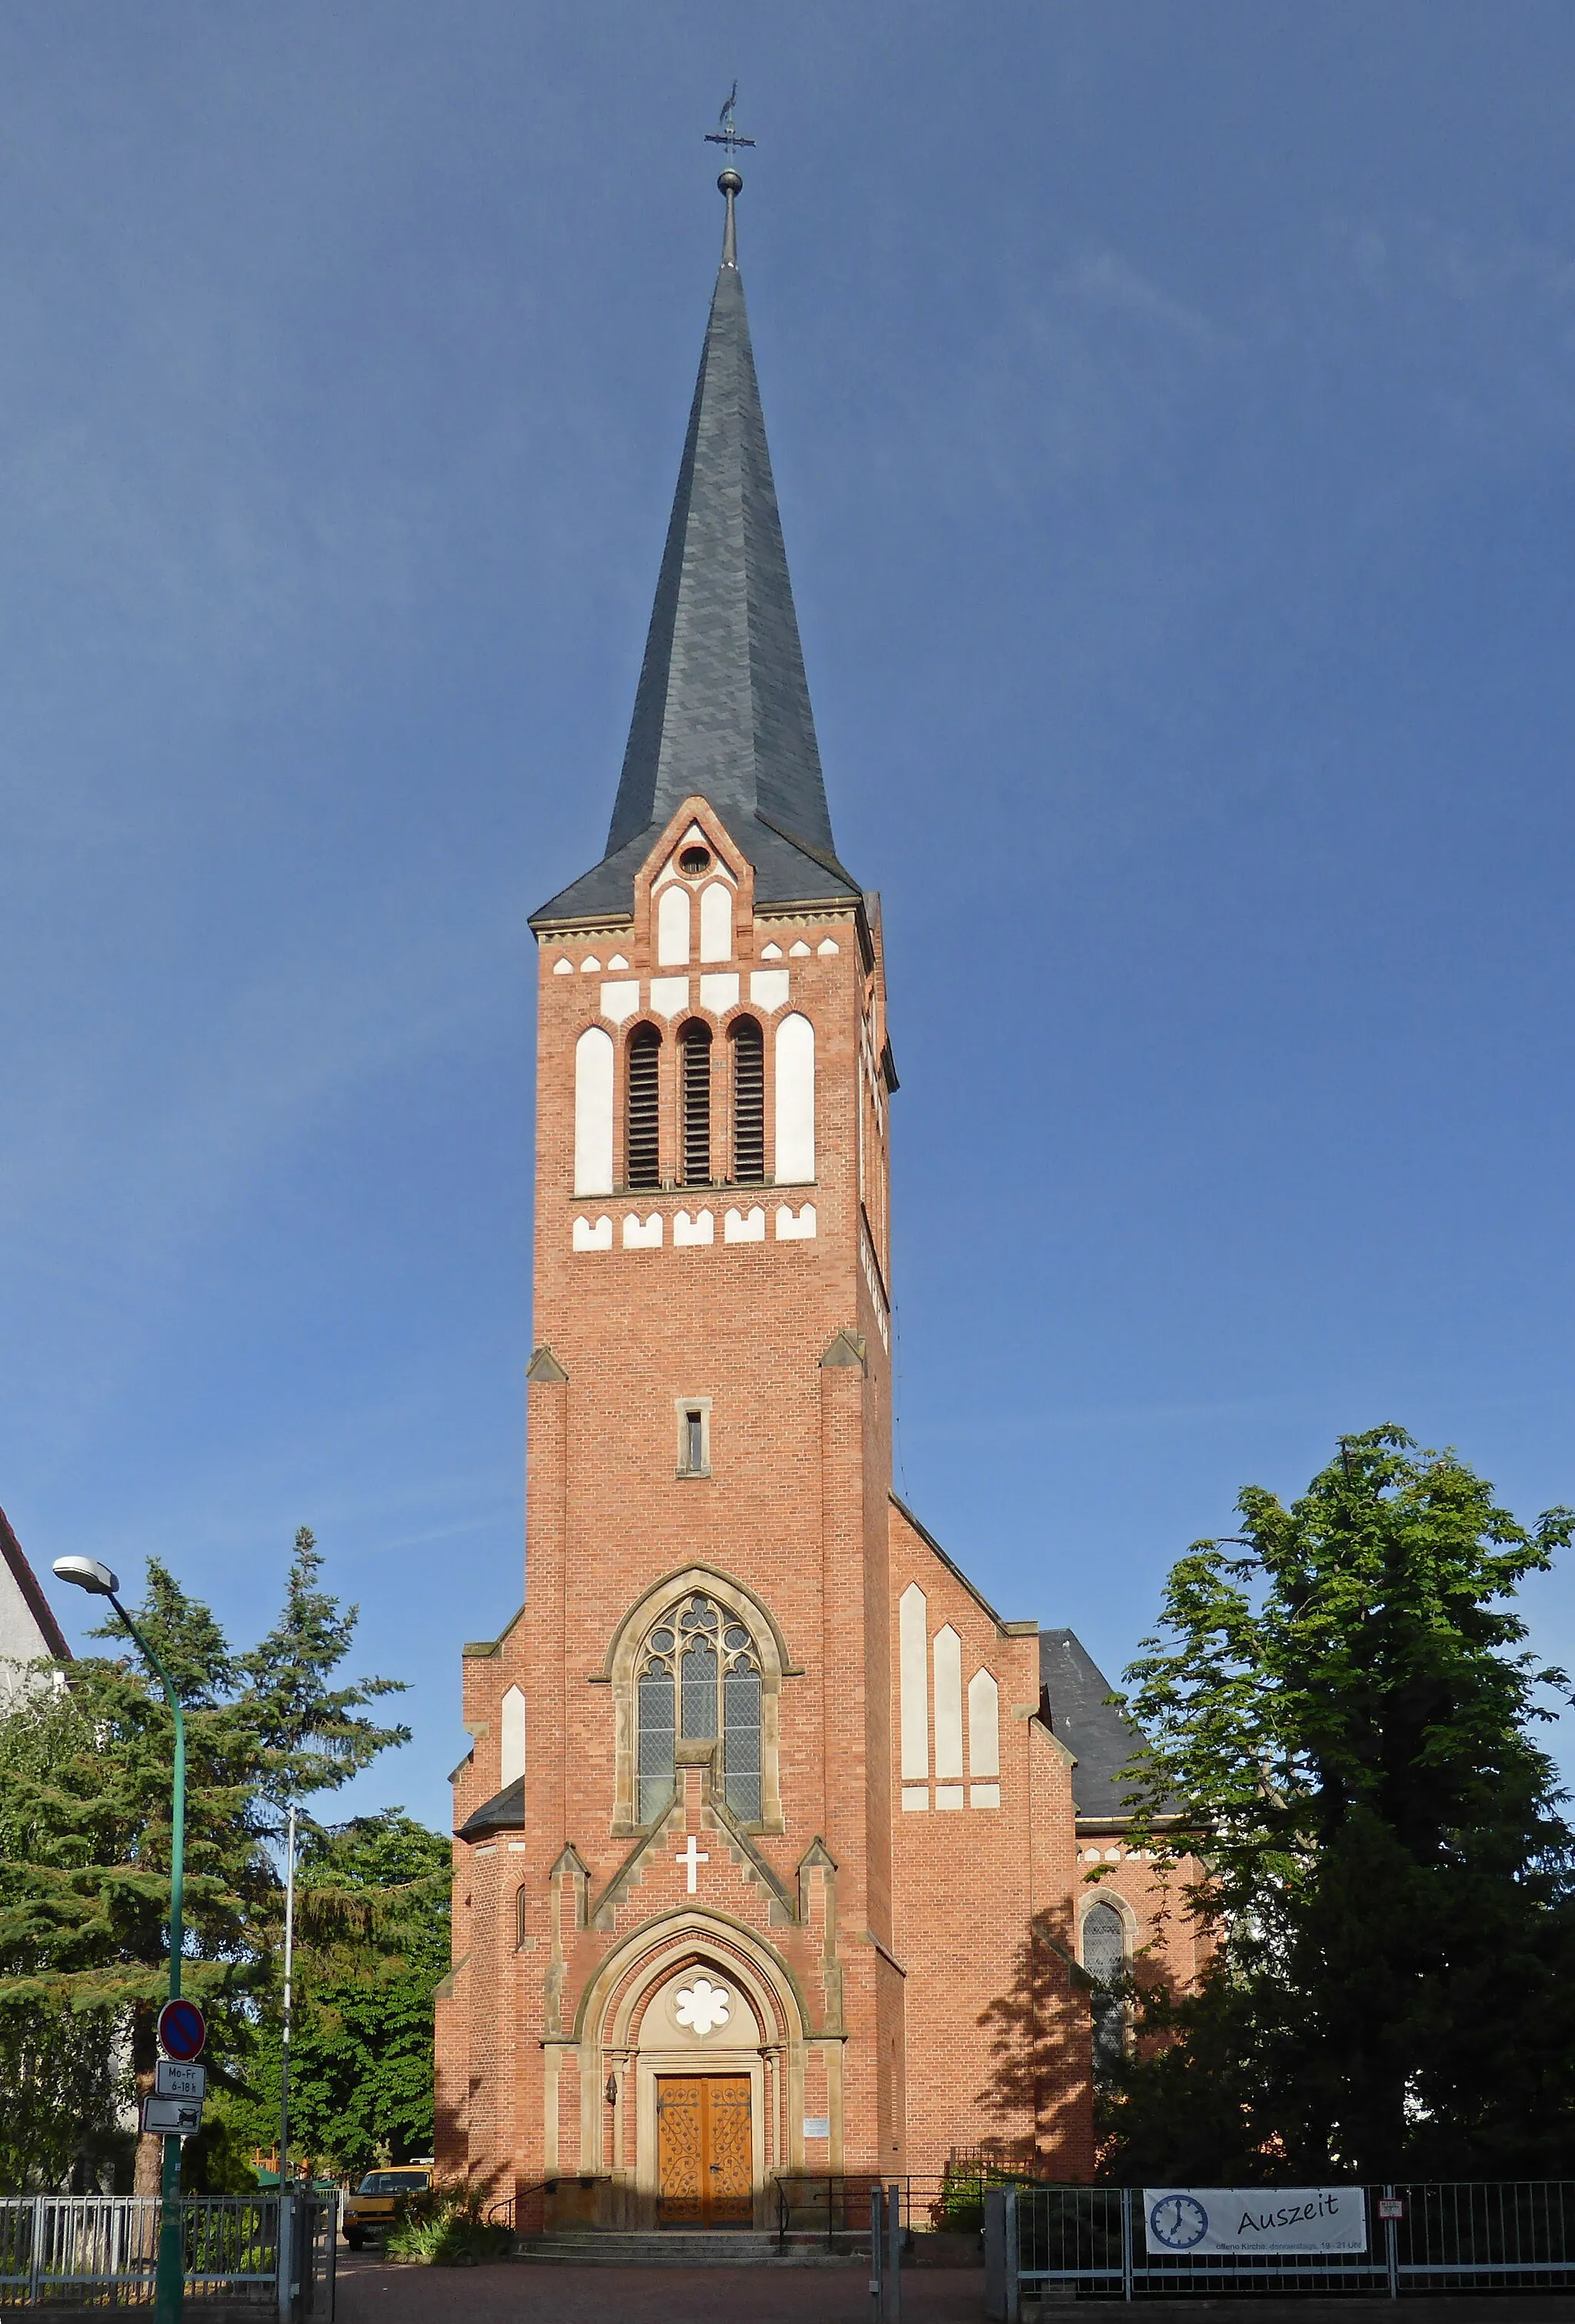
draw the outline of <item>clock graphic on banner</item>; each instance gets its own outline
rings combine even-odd
[[[1165,2196],[1153,2206],[1149,2218],[1150,2229],[1156,2241],[1170,2250],[1184,2251],[1193,2249],[1208,2231],[1209,2217],[1202,2204],[1191,2195],[1178,2194]]]

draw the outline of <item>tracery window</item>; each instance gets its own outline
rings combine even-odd
[[[1096,2078],[1107,2077],[1120,2061],[1125,2051],[1126,2020],[1120,1984],[1126,1969],[1126,1929],[1120,1912],[1112,1904],[1101,1900],[1090,1907],[1082,1921],[1082,1964],[1096,1985],[1091,1999],[1093,2022],[1093,2065]]]
[[[671,1801],[676,1780],[677,1741],[721,1740],[723,1790],[728,1807],[744,1822],[761,1819],[761,1662],[750,1631],[734,1614],[698,1592],[658,1621],[648,1636],[638,1670],[638,1821],[649,1825]]]

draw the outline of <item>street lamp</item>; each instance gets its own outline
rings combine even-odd
[[[55,1578],[109,1600],[117,1617],[161,1680],[172,1712],[174,1729],[174,1757],[171,1830],[169,1993],[171,2000],[180,1997],[183,1941],[183,1877],[186,1759],[183,1712],[173,1683],[156,1653],[137,1628],[118,1599],[119,1578],[99,1561],[81,1556],[65,1556],[53,1563]],[[180,2324],[183,2295],[183,2260],[180,2215],[181,2140],[173,2135],[164,2135],[161,2189],[161,2205],[155,2292],[155,2324]]]

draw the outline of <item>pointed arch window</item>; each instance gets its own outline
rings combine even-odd
[[[1110,1903],[1101,1901],[1092,1904],[1084,1914],[1082,1929],[1083,1966],[1096,1984],[1091,1998],[1093,2024],[1093,2066],[1096,2078],[1107,2078],[1121,2061],[1125,2051],[1126,2016],[1120,1987],[1127,1966],[1126,1929],[1120,1912]]]
[[[627,1047],[625,1084],[625,1151],[626,1184],[631,1188],[656,1188],[659,1184],[659,1081],[661,1035],[657,1027],[647,1023],[636,1027]]]
[[[764,1043],[762,1028],[755,1019],[745,1017],[735,1019],[727,1031],[732,1063],[732,1174],[735,1183],[758,1185],[765,1180]]]
[[[709,1027],[700,1020],[689,1020],[679,1032],[683,1176],[685,1185],[699,1185],[711,1184],[711,1081],[712,1034]]]
[[[648,1826],[663,1812],[672,1797],[677,1776],[677,1742],[721,1741],[721,1775],[727,1805],[744,1822],[760,1821],[762,1787],[762,1698],[760,1657],[751,1631],[736,1615],[707,1596],[696,1592],[656,1623],[647,1637],[637,1682],[638,1729],[638,1820]]]

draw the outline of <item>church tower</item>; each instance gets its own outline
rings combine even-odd
[[[978,2015],[1008,1987],[1031,1914],[1049,1899],[1067,1918],[1073,1875],[1070,1756],[1040,1720],[1037,1625],[1001,1623],[892,1497],[888,1120],[897,1078],[887,1033],[879,904],[839,861],[819,759],[738,270],[731,167],[724,238],[624,761],[603,859],[532,917],[539,960],[534,1353],[530,1365],[526,1603],[500,1638],[465,1647],[465,1720],[474,1748],[456,1776],[455,1969],[438,2001],[438,2165],[504,2194],[548,2186],[549,2216],[625,2226],[774,2222],[773,2181],[788,2172],[903,2174],[1000,2123],[971,2111],[992,2055]],[[1064,2101],[1087,2118],[1087,2009],[1068,1950],[1061,1978]],[[1065,2146],[1065,2176],[1087,2167],[1082,2130]]]

